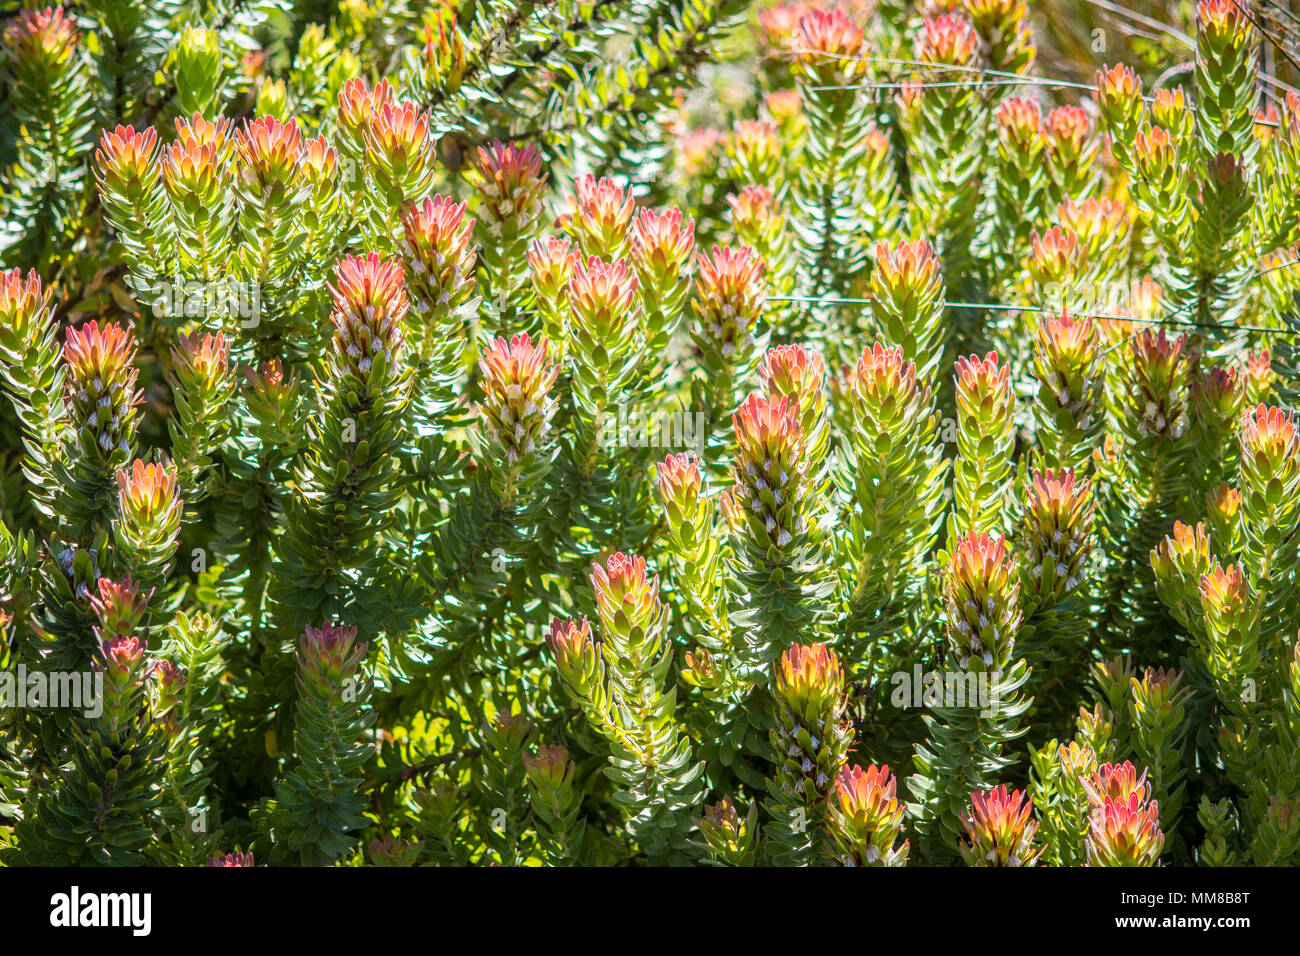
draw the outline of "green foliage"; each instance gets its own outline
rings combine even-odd
[[[737,0],[589,0],[315,4],[93,0],[70,11],[10,5],[0,51],[0,860],[15,865],[327,865],[1285,865],[1300,862],[1300,440],[1292,407],[1300,388],[1300,98],[1263,99],[1290,76],[1245,8],[1226,0],[1165,6],[1195,54],[1125,37],[1125,67],[1078,59],[1057,2],[749,6]],[[103,694],[73,706],[82,677]]]

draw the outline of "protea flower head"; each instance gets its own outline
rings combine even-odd
[[[732,134],[727,144],[727,148],[741,179],[749,183],[767,183],[775,175],[781,160],[777,124],[762,120],[741,120],[734,124]]]
[[[823,643],[794,645],[784,652],[776,669],[774,692],[797,713],[805,713],[816,701],[829,700],[838,702],[844,693],[845,678],[834,650]]]
[[[1161,127],[1152,127],[1137,134],[1133,142],[1133,152],[1140,171],[1153,183],[1165,183],[1177,174],[1179,160],[1177,147],[1169,132]]]
[[[878,342],[865,348],[856,365],[849,373],[845,387],[854,418],[891,423],[897,417],[917,428],[929,405],[930,389],[918,380],[915,363],[905,360],[903,347],[885,348]]]
[[[1032,156],[1044,148],[1043,129],[1043,120],[1040,103],[1035,99],[1010,96],[1001,103],[995,113],[996,128],[999,141],[1011,156]]]
[[[293,119],[283,124],[270,116],[263,116],[246,123],[236,136],[235,149],[240,165],[239,179],[242,185],[264,189],[278,186],[282,190],[295,186],[303,147],[301,132]]]
[[[1068,196],[1057,208],[1057,216],[1062,226],[1074,234],[1085,249],[1085,261],[1092,261],[1101,257],[1110,248],[1119,244],[1128,231],[1130,218],[1128,208],[1122,203],[1104,197],[1087,199],[1080,201]]]
[[[630,234],[630,255],[636,270],[639,284],[643,290],[671,290],[691,268],[691,259],[694,248],[694,220],[683,215],[680,209],[673,207],[659,213],[649,209],[641,209],[632,220]]]
[[[796,87],[772,91],[764,95],[763,104],[767,115],[777,124],[782,141],[797,142],[802,135],[806,124],[803,112],[802,96]]]
[[[764,264],[748,247],[737,249],[715,246],[709,256],[699,255],[695,285],[696,290],[695,303],[699,337],[713,351],[728,359],[743,352],[754,342],[753,334],[761,315],[766,292],[763,280]]]
[[[1021,619],[1019,586],[1015,560],[1007,553],[1004,538],[971,533],[959,539],[951,553],[945,579],[945,593],[948,616],[949,638],[959,658],[961,668],[966,669],[979,662],[986,668],[999,673],[1008,666]]]
[[[116,204],[116,209],[125,212],[131,208],[131,204],[149,195],[158,181],[156,162],[158,151],[157,131],[151,126],[139,131],[119,124],[115,129],[103,131],[95,154],[96,176],[102,195]]]
[[[543,171],[541,154],[535,146],[522,146],[493,141],[489,146],[478,148],[478,191],[481,201],[481,217],[490,237],[497,239],[511,239],[531,227],[541,213],[543,195],[547,177]]]
[[[1197,32],[1198,42],[1204,42],[1212,49],[1221,50],[1244,47],[1253,31],[1249,17],[1238,0],[1200,0],[1197,6]]]
[[[299,166],[300,175],[311,185],[317,196],[322,199],[330,195],[338,178],[339,160],[338,152],[329,139],[322,135],[304,142],[300,156]]]
[[[433,172],[434,139],[428,115],[412,102],[384,103],[375,109],[365,130],[366,157],[368,166],[392,204],[422,198],[432,182]]]
[[[856,765],[844,767],[835,778],[834,791],[831,797],[832,834],[836,844],[836,859],[845,866],[899,866],[906,858],[909,847],[908,841],[896,845],[903,828],[904,810],[896,795],[896,780],[887,767],[871,764],[864,769]]]
[[[596,256],[611,261],[622,256],[626,247],[629,229],[636,206],[630,190],[625,190],[609,178],[596,179],[592,174],[577,180],[572,214],[568,221],[568,229],[585,256]]]
[[[24,276],[19,268],[6,271],[0,270],[0,351],[20,352],[45,339],[52,334],[54,328],[49,308],[52,296],[51,291],[44,289],[39,275],[33,269]]]
[[[176,121],[177,138],[162,151],[162,180],[173,207],[187,216],[193,217],[198,213],[218,209],[224,204],[230,176],[227,161],[234,148],[231,120],[223,118],[210,122],[196,114],[188,120],[180,119]]]
[[[62,5],[40,9],[20,9],[4,30],[4,46],[9,60],[8,67],[15,76],[31,85],[38,83],[48,84],[62,74],[71,70],[79,41],[79,32],[72,18],[66,15]]]
[[[1081,782],[1092,778],[1096,773],[1098,768],[1096,753],[1087,745],[1076,740],[1058,746],[1057,759],[1063,774],[1074,781]]]
[[[699,530],[694,527],[699,518],[703,479],[697,459],[687,453],[671,454],[662,462],[656,465],[656,488],[670,528],[675,532],[684,530],[684,526],[689,526],[692,532]]]
[[[331,318],[335,329],[333,340],[334,359],[341,374],[370,382],[375,366],[375,360],[380,358],[385,379],[393,377],[404,343],[402,324],[409,308],[403,270],[397,259],[384,259],[373,252],[364,257],[347,256],[336,263],[334,283],[329,286],[333,299]]]
[[[729,194],[727,199],[731,212],[731,222],[739,239],[752,248],[770,241],[772,224],[777,223],[775,198],[771,189],[761,185],[747,185],[737,194]]]
[[[78,328],[68,327],[63,354],[68,371],[67,398],[75,428],[83,437],[84,450],[102,460],[108,461],[116,452],[129,453],[134,442],[137,410],[140,398],[136,388],[137,370],[134,366],[136,343],[132,333],[118,325],[101,326],[93,320]]]
[[[281,362],[277,359],[271,359],[257,368],[245,365],[242,369],[245,380],[244,394],[250,414],[267,434],[284,436],[286,432],[294,426],[298,401],[298,378],[294,373],[286,377]]]
[[[704,817],[695,821],[712,859],[730,866],[752,866],[755,846],[755,837],[758,833],[757,804],[751,805],[750,811],[742,818],[734,803],[724,796],[717,805],[705,805]]]
[[[624,338],[634,318],[633,307],[636,301],[638,281],[631,271],[627,260],[621,259],[611,264],[592,256],[589,260],[577,262],[568,285],[568,297],[571,310],[571,331],[582,344],[614,342]]]
[[[212,120],[205,119],[202,115],[196,113],[188,117],[179,117],[175,120],[176,142],[183,144],[186,150],[196,147],[209,146],[214,148],[214,155],[221,158],[232,154],[235,146],[235,128],[232,120],[224,117],[219,117]]]
[[[554,618],[546,635],[547,645],[555,659],[561,674],[566,680],[575,681],[585,675],[590,676],[596,672],[598,651],[592,635],[589,623],[586,618],[570,619]]]
[[[459,308],[473,292],[476,249],[473,243],[474,221],[465,216],[466,202],[456,203],[447,197],[439,195],[409,206],[401,218],[404,240],[400,247],[405,259],[409,286],[417,313],[426,316],[436,313],[447,314]]]
[[[95,592],[90,595],[90,605],[98,621],[94,635],[101,643],[115,638],[132,636],[140,627],[148,608],[148,603],[153,591],[145,592],[128,576],[119,582],[105,577],[99,578]]]
[[[658,636],[664,625],[667,612],[659,597],[657,577],[649,577],[644,557],[619,552],[612,555],[605,565],[593,564],[590,578],[595,594],[598,616],[607,639],[618,639],[621,644],[639,644],[646,640]]]
[[[1139,432],[1159,439],[1177,439],[1183,434],[1187,426],[1189,364],[1186,353],[1188,338],[1185,334],[1171,340],[1162,328],[1157,334],[1145,329],[1132,340],[1130,347],[1131,361],[1126,369],[1129,405],[1138,418]]]
[[[1182,130],[1186,123],[1190,122],[1189,104],[1181,87],[1165,87],[1156,91],[1151,104],[1152,119],[1155,124],[1175,134]]]
[[[839,6],[827,10],[815,8],[807,10],[799,19],[799,34],[795,40],[795,69],[813,85],[837,85],[846,84],[865,74],[868,65],[866,61],[867,45],[863,31]]]
[[[757,18],[762,39],[771,50],[782,51],[796,48],[801,35],[799,24],[808,9],[804,3],[793,2],[775,4],[759,11]]]
[[[1119,64],[1113,67],[1096,71],[1097,103],[1109,126],[1122,125],[1132,116],[1136,126],[1136,118],[1140,117],[1143,105],[1142,81],[1128,65]]]
[[[784,797],[807,803],[820,802],[832,787],[846,760],[849,738],[845,720],[847,708],[845,675],[833,650],[821,642],[807,645],[797,644],[785,650],[775,665],[772,689],[777,708],[777,719],[771,734],[774,753],[781,762],[778,768],[779,790]]]
[[[677,161],[684,177],[691,181],[710,175],[717,170],[719,159],[719,147],[722,140],[722,132],[711,126],[703,126],[690,129],[678,137],[676,144]]]
[[[1090,143],[1091,133],[1091,122],[1086,111],[1080,106],[1061,106],[1050,111],[1045,121],[1045,133],[1051,149],[1058,162],[1076,163],[1085,158]]]
[[[984,43],[984,59],[995,69],[1005,72],[1027,73],[1033,64],[1036,53],[1026,0],[969,0],[964,5],[964,9]]]
[[[344,151],[353,161],[359,161],[365,152],[367,131],[376,113],[393,102],[391,86],[383,79],[371,90],[363,79],[357,78],[346,82],[338,94],[338,119],[341,143]]]
[[[254,855],[251,851],[246,853],[234,852],[221,856],[215,856],[208,859],[205,865],[207,867],[255,867]]]
[[[1288,489],[1294,489],[1300,476],[1300,437],[1297,433],[1294,413],[1259,404],[1243,420],[1239,435],[1242,459],[1242,474],[1249,487],[1263,490],[1273,484],[1285,496]]]
[[[1223,534],[1229,529],[1237,530],[1243,498],[1240,492],[1224,481],[1215,489],[1205,493],[1207,524],[1216,535]],[[1236,553],[1237,548],[1228,548],[1229,553]]]
[[[925,63],[964,67],[973,65],[979,61],[981,45],[980,39],[970,20],[960,13],[948,13],[941,16],[926,20],[917,39],[916,58]]]
[[[825,419],[826,403],[826,366],[821,353],[800,345],[784,345],[772,348],[765,354],[758,367],[760,381],[770,396],[787,398],[796,406],[801,428],[808,439],[814,436]]]
[[[1042,851],[1033,845],[1038,823],[1033,818],[1033,803],[1024,792],[1019,790],[1008,791],[1004,784],[994,790],[971,792],[971,811],[962,821],[968,838],[958,847],[967,864],[973,866],[1013,867],[1034,866]]]
[[[762,550],[785,550],[808,526],[803,514],[807,463],[806,437],[801,424],[798,406],[788,398],[751,394],[733,416],[736,451],[734,463],[734,500],[748,527],[751,540],[760,544]]]
[[[955,362],[958,423],[962,436],[1009,436],[1013,427],[1014,395],[1010,380],[1010,367],[1000,363],[998,354],[991,350],[982,359],[975,355],[959,357]]]
[[[1046,292],[1053,287],[1057,288],[1059,298],[1049,304],[1057,306],[1067,306],[1072,298],[1085,290],[1081,287],[1088,262],[1088,249],[1073,230],[1059,226],[1054,226],[1044,234],[1032,229],[1030,236],[1030,249],[1024,263],[1027,272],[1037,288]]]
[[[1085,573],[1092,546],[1092,533],[1095,508],[1089,483],[1086,479],[1077,480],[1073,469],[1056,472],[1049,470],[1043,473],[1035,470],[1026,503],[1023,568],[1027,574],[1027,584],[1039,602],[1057,602],[1079,586]]]
[[[1087,840],[1089,866],[1155,866],[1164,844],[1164,835],[1159,825],[1158,805],[1155,800],[1147,801],[1135,791],[1126,798],[1106,795],[1094,807],[1089,822],[1090,830]]]
[[[133,636],[115,636],[102,641],[97,654],[91,661],[91,668],[103,675],[102,704],[101,721],[111,735],[127,731],[142,715],[146,683],[152,666],[147,656],[145,643]]]
[[[369,647],[365,642],[356,643],[357,627],[326,622],[319,628],[308,626],[300,638],[298,648],[298,684],[302,693],[310,692],[316,700],[332,700],[339,692],[345,680],[354,676]]]
[[[535,240],[529,249],[527,256],[534,288],[538,295],[549,301],[560,301],[580,260],[569,239],[562,237],[543,237]]]
[[[534,345],[527,334],[513,337],[508,343],[504,338],[497,338],[479,361],[484,399],[477,407],[479,427],[496,457],[511,468],[531,459],[546,440],[556,403],[550,392],[560,368],[549,361],[549,344],[545,338]]]
[[[1133,705],[1144,722],[1150,725],[1176,726],[1181,720],[1183,705],[1188,695],[1187,691],[1181,687],[1183,672],[1159,667],[1146,667],[1140,678],[1135,676],[1131,681],[1131,689]],[[1230,575],[1225,575],[1222,580],[1231,586]]]
[[[201,337],[197,332],[179,337],[177,346],[172,349],[171,356],[174,374],[182,389],[189,394],[216,397],[230,388],[230,347],[222,332],[206,333]]]
[[[1200,579],[1210,571],[1212,563],[1210,542],[1203,524],[1199,523],[1193,527],[1176,520],[1171,535],[1167,536],[1149,554],[1158,590],[1177,616],[1180,611],[1185,618],[1199,606],[1198,591]]]
[[[902,348],[904,357],[916,363],[923,379],[932,374],[937,366],[942,350],[944,296],[939,260],[932,245],[923,239],[915,242],[899,241],[893,247],[881,242],[875,246],[875,264],[870,281],[873,316],[888,344]]]
[[[153,686],[153,713],[155,721],[160,721],[174,740],[180,731],[180,712],[183,706],[182,695],[188,679],[188,671],[165,658],[155,663],[152,670]]]
[[[1245,395],[1240,373],[1233,367],[1217,366],[1212,368],[1200,370],[1191,376],[1189,394],[1193,417],[1198,426],[1210,434],[1230,434],[1240,418]]]
[[[178,523],[182,504],[179,495],[175,468],[159,464],[146,464],[137,458],[130,470],[120,469],[116,473],[119,510],[123,521],[140,530],[168,528]]]
[[[1107,763],[1100,766],[1092,779],[1084,781],[1084,788],[1090,803],[1094,808],[1100,806],[1104,800],[1109,799],[1126,802],[1135,795],[1141,800],[1146,800],[1152,792],[1146,778],[1145,770],[1140,774],[1130,760],[1120,764]]]
[[[538,747],[536,754],[525,752],[521,754],[521,760],[530,781],[540,790],[548,792],[558,791],[572,782],[574,767],[567,750],[562,746],[545,744]]]
[[[1273,384],[1277,376],[1272,368],[1271,353],[1267,348],[1248,353],[1244,374],[1244,381],[1247,407],[1254,407],[1260,404],[1268,404],[1273,394]]]
[[[1054,440],[1059,432],[1063,440],[1069,437],[1066,433],[1075,429],[1083,433],[1092,428],[1100,393],[1102,354],[1097,329],[1087,317],[1073,317],[1064,311],[1058,316],[1048,317],[1034,329],[1034,370],[1038,385],[1038,407],[1042,410],[1043,418],[1051,427],[1041,430],[1052,432]],[[1044,448],[1058,460],[1065,448]]]

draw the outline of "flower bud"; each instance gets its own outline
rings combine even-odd
[[[855,765],[844,767],[835,779],[835,790],[831,797],[832,834],[836,844],[835,858],[844,866],[899,866],[904,864],[910,846],[905,839],[900,847],[896,842],[903,832],[904,810],[896,795],[896,780],[887,767],[872,764],[863,769]]]
[[[698,520],[703,480],[698,463],[693,457],[685,453],[668,456],[663,462],[656,465],[656,487],[669,527],[676,535],[689,536],[696,530],[693,526]]]
[[[944,292],[939,261],[931,244],[923,239],[913,243],[900,241],[892,247],[880,242],[875,249],[875,266],[870,279],[873,317],[886,346],[902,347],[904,358],[916,364],[923,381],[929,380],[937,368],[942,355],[945,331],[944,310]]]
[[[1178,439],[1185,432],[1188,422],[1187,411],[1189,362],[1186,353],[1188,337],[1183,335],[1171,340],[1162,329],[1156,334],[1147,329],[1134,338],[1130,345],[1131,362],[1126,368],[1127,400],[1131,414],[1136,417],[1139,432],[1157,439]]]
[[[425,333],[441,335],[453,334],[453,318],[459,322],[459,312],[473,293],[476,249],[473,243],[474,220],[465,217],[466,203],[456,203],[444,196],[436,196],[408,207],[401,218],[404,240],[401,247],[405,257],[407,281],[418,317],[429,323]]]
[[[1009,667],[1021,618],[1015,560],[1006,552],[1004,538],[971,533],[959,539],[951,553],[945,579],[945,593],[948,616],[948,637],[962,669],[973,667],[999,672]]]
[[[409,307],[402,268],[396,259],[383,259],[373,252],[364,257],[346,256],[335,264],[335,283],[329,286],[333,299],[331,318],[334,328],[332,360],[341,377],[348,376],[376,386],[393,379],[396,375],[404,343],[402,324]],[[380,360],[376,372],[376,359]]]
[[[799,19],[799,35],[795,40],[796,46],[795,70],[812,85],[846,85],[867,72],[867,45],[863,31],[839,6],[827,10],[814,8],[807,11]]]
[[[789,399],[781,397],[764,398],[752,393],[733,416],[736,452],[733,468],[735,480],[735,503],[745,518],[750,537],[764,551],[783,551],[807,528],[803,500],[807,493],[804,480],[808,457],[798,407]]]
[[[728,152],[734,163],[741,182],[756,184],[772,182],[778,171],[782,157],[778,142],[778,131],[775,123],[761,120],[743,120],[735,123],[728,145]]]
[[[844,673],[833,650],[821,643],[807,645],[797,644],[787,649],[775,664],[772,691],[776,709],[774,724],[769,736],[776,767],[775,796],[783,805],[813,808],[820,813],[826,809],[825,800],[847,760],[847,752],[851,742],[851,728],[847,722],[847,699]]]
[[[363,79],[351,79],[343,86],[338,95],[339,108],[338,115],[341,148],[345,155],[354,162],[360,162],[365,153],[367,132],[375,113],[392,103],[392,89],[386,80],[381,80],[373,90],[369,89]]]
[[[1004,785],[994,790],[971,792],[971,812],[962,821],[968,838],[958,847],[969,866],[1018,867],[1035,865],[1041,851],[1032,845],[1038,824],[1032,817],[1033,803],[1022,790],[1009,791]]]
[[[620,643],[638,644],[649,638],[657,637],[662,630],[666,617],[666,611],[659,598],[657,577],[652,578],[648,576],[645,558],[619,552],[612,555],[605,566],[598,563],[592,565],[591,580],[603,632],[609,640],[618,639]]]
[[[1049,472],[1035,471],[1026,504],[1024,569],[1027,589],[1038,604],[1056,604],[1079,586],[1085,576],[1092,547],[1092,533],[1095,508],[1089,483],[1085,480],[1076,481],[1073,470]]]
[[[298,667],[297,681],[301,694],[309,694],[318,701],[332,701],[343,692],[346,682],[355,677],[368,648],[366,643],[356,643],[357,630],[355,626],[347,627],[327,622],[319,628],[307,627],[300,639],[297,653]]]
[[[590,174],[576,182],[577,191],[568,225],[577,245],[585,256],[596,256],[610,261],[620,258],[626,249],[628,233],[635,207],[630,191],[625,191],[609,178],[596,179]]]
[[[533,146],[508,145],[494,140],[489,146],[478,148],[478,191],[481,202],[480,226],[486,230],[488,237],[503,245],[512,242],[521,234],[530,231],[541,212],[547,175],[543,174],[541,153]]]
[[[753,804],[746,816],[741,817],[732,801],[723,796],[718,805],[705,805],[704,817],[695,821],[712,860],[726,866],[750,866],[754,864],[755,838],[758,833],[757,804]]]
[[[709,256],[699,255],[695,301],[697,342],[728,364],[748,353],[754,342],[754,333],[761,316],[765,297],[764,264],[749,248],[734,249],[715,246]]]
[[[534,346],[529,335],[515,336],[508,344],[504,338],[497,338],[479,362],[484,399],[477,407],[480,431],[497,460],[504,460],[510,469],[522,468],[546,442],[551,418],[554,414],[557,402],[549,393],[559,373],[559,366],[549,363],[549,343],[544,338]]]
[[[137,371],[134,365],[136,346],[133,334],[117,325],[100,326],[93,320],[78,328],[68,327],[63,353],[68,372],[67,399],[73,426],[82,443],[82,452],[95,460],[106,463],[129,455],[135,440],[137,409],[141,399],[136,387]]]
[[[96,639],[102,643],[120,637],[128,637],[134,635],[140,627],[147,611],[152,592],[143,592],[129,576],[117,583],[106,577],[100,577],[97,583],[97,591],[90,596],[90,605],[98,621],[95,631]]]

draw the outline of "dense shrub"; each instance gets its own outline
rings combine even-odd
[[[487,0],[459,3],[91,0],[68,7],[3,12],[0,500],[0,860],[10,865],[916,864],[1027,865],[1290,864],[1300,855],[1300,442],[1294,417],[1294,293],[1300,283],[1300,97],[1279,94],[1295,45],[1264,8],[1229,0],[1169,5],[1167,33],[1114,37],[1068,5],[984,0],[749,6],[737,0]]]

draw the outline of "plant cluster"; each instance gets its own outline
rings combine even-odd
[[[0,862],[9,865],[724,865],[1218,866],[1300,864],[1300,434],[1291,405],[1300,391],[1300,96],[1277,97],[1263,51],[1287,45],[1238,0],[1201,0],[1187,29],[1193,49],[1094,67],[1091,84],[1059,84],[1027,0],[746,4],[738,0],[486,0],[476,3],[92,0],[2,13],[0,118]]]

